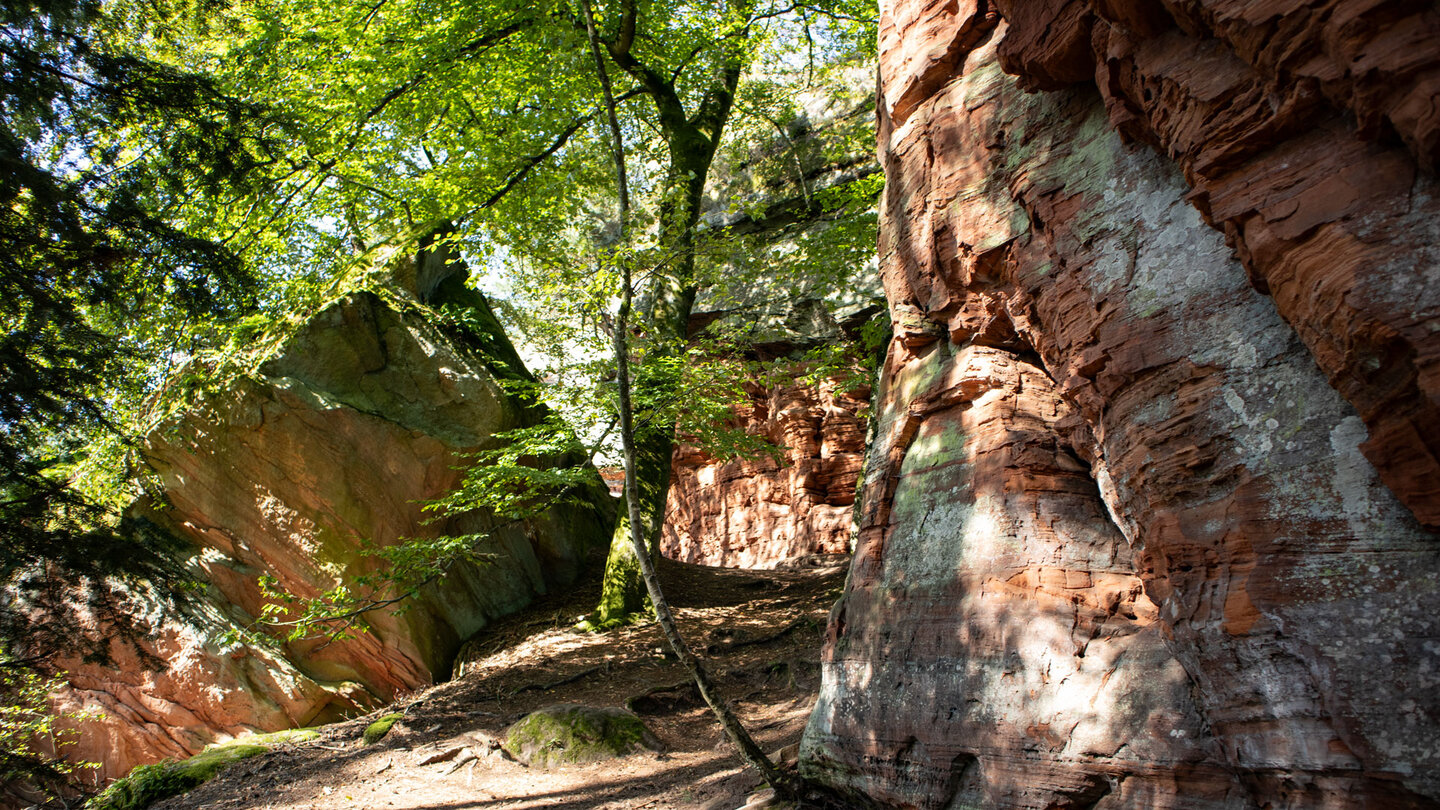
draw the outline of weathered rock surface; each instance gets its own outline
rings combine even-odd
[[[511,755],[524,764],[540,768],[583,764],[617,758],[642,750],[662,751],[662,743],[636,714],[619,707],[598,707],[575,704],[560,704],[540,709],[527,715],[507,729],[503,746]]]
[[[1280,315],[1293,327],[1333,386],[1351,403],[1369,431],[1361,449],[1390,488],[1427,526],[1440,527],[1440,310],[1440,199],[1433,169],[1440,158],[1440,10],[1425,2],[1239,2],[1235,0],[1188,0],[1166,3],[1168,13],[1150,5],[1108,2],[1001,3],[1018,28],[1001,43],[1001,63],[1027,87],[1055,88],[1079,81],[1099,87],[1111,124],[1127,137],[1151,144],[1177,162],[1191,188],[1188,197],[1209,223],[1223,230],[1259,290],[1271,296]],[[1074,68],[1068,71],[1031,70],[1060,61]]]
[[[850,346],[858,356],[862,329],[883,311],[883,294],[875,269],[873,242],[878,164],[873,151],[873,63],[848,67],[823,88],[800,93],[794,119],[778,136],[769,129],[734,143],[755,145],[722,154],[707,192],[704,226],[710,234],[723,231],[725,249],[701,251],[699,275],[708,282],[691,318],[692,333],[723,334],[749,359],[778,362],[813,371],[804,353]],[[675,449],[661,553],[686,563],[768,569],[803,557],[849,553],[853,528],[852,512],[868,420],[869,385],[858,381],[863,372],[858,361],[838,377],[816,384],[749,385],[749,401],[734,412],[736,426],[774,446],[774,454],[750,453],[739,459],[716,459],[683,440]]]
[[[868,387],[846,390],[832,382],[816,386],[793,385],[755,391],[752,407],[736,415],[743,430],[766,438],[776,449],[775,457],[761,454],[741,459],[717,460],[691,445],[680,445],[673,456],[671,487],[661,551],[666,557],[690,563],[748,568],[769,568],[808,555],[844,554],[850,551],[856,484],[862,463],[870,392]]]
[[[1436,516],[1434,359],[1440,333],[1433,174],[1432,10],[1423,4],[1285,3],[1168,2],[1162,6],[1118,2],[940,3],[882,2],[880,149],[888,180],[881,221],[881,270],[895,325],[863,484],[858,544],[846,593],[831,619],[822,692],[801,753],[808,772],[896,806],[1018,808],[1189,808],[1440,807],[1440,537],[1422,525]]]
[[[110,644],[110,661],[103,664],[61,659],[67,671],[68,687],[51,696],[57,710],[100,712],[102,718],[67,724],[79,732],[61,752],[67,759],[100,763],[100,769],[78,774],[99,784],[125,775],[132,767],[164,759],[189,757],[210,743],[252,731],[282,729],[322,722],[377,705],[377,697],[355,683],[325,682],[306,674],[281,651],[260,646],[251,647],[225,641],[224,635],[249,621],[212,588],[187,615],[174,615],[162,600],[137,596],[134,604],[150,606],[141,620],[153,630],[139,645],[117,639]]]
[[[206,743],[248,730],[271,730],[335,718],[338,713],[376,705],[447,675],[455,648],[494,617],[514,611],[553,587],[571,582],[589,545],[607,538],[609,498],[595,506],[567,505],[520,524],[503,523],[477,512],[435,520],[422,506],[454,488],[465,453],[495,445],[494,435],[534,418],[501,389],[496,375],[523,373],[512,354],[476,349],[477,341],[438,329],[414,301],[356,292],[333,303],[293,334],[255,373],[186,411],[151,434],[145,454],[164,487],[165,504],[151,509],[151,518],[197,547],[191,565],[208,587],[195,616],[147,615],[153,634],[137,649],[116,641],[114,667],[67,661],[72,687],[59,697],[63,705],[100,708],[106,719],[85,723],[72,756],[103,762],[102,776],[120,775],[136,764],[195,752]],[[341,585],[363,594],[358,578],[383,566],[365,547],[388,547],[404,540],[483,533],[484,564],[459,563],[413,598],[401,615],[385,608],[364,613],[362,634],[337,642],[318,637],[265,648],[223,643],[224,631],[249,624],[267,600],[257,581],[263,574],[299,596],[315,596]],[[146,653],[169,663],[161,670],[138,659]]]
[[[1008,350],[977,346],[954,349],[942,341],[890,378],[871,459],[879,467],[867,474],[861,539],[846,596],[831,621],[826,683],[807,735],[807,767],[894,804],[926,808],[1083,806],[1113,792],[1129,806],[1225,807],[1238,789],[1220,763],[1184,670],[1164,644],[1157,608],[1144,593],[1128,543],[1109,519],[1089,470],[1058,432],[1074,415],[1042,368]],[[1183,780],[1191,804],[1173,805],[1163,799]]]

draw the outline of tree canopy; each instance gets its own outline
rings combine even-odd
[[[111,41],[114,30],[97,4],[78,0],[0,2],[0,355],[0,583],[0,691],[5,697],[0,770],[54,783],[67,770],[34,746],[34,737],[53,731],[41,708],[51,681],[35,673],[56,650],[103,656],[108,641],[79,632],[85,621],[105,621],[115,633],[135,632],[132,617],[113,582],[160,586],[159,593],[177,600],[183,592],[170,538],[120,516],[81,479],[81,463],[95,452],[94,437],[105,432],[109,449],[123,449],[125,425],[161,371],[165,354],[253,306],[258,284],[233,251],[181,228],[176,215],[182,196],[245,188],[266,159],[273,119],[264,108],[225,94],[212,79],[137,57]]]
[[[190,222],[243,250],[285,258],[305,252],[294,245],[339,239],[358,251],[446,223],[454,243],[492,269],[519,270],[553,309],[548,318],[573,329],[605,325],[620,283],[614,269],[591,262],[592,248],[616,240],[615,196],[598,68],[588,50],[581,8],[572,2],[516,2],[512,0],[364,0],[360,2],[273,1],[230,5],[211,14],[158,20],[137,14],[133,29],[155,58],[204,67],[221,85],[269,108],[286,110],[295,136],[268,175],[277,190],[258,196],[207,199],[190,211]],[[614,81],[616,124],[632,154],[633,234],[628,243],[637,267],[637,330],[638,475],[649,537],[658,537],[674,431],[673,418],[643,411],[678,397],[691,311],[700,285],[695,264],[701,209],[712,166],[737,108],[773,122],[794,117],[775,88],[798,84],[796,74],[827,67],[872,37],[873,8],[859,0],[828,0],[807,5],[773,0],[625,0],[593,9],[600,64]],[[623,522],[616,534],[605,595],[594,619],[599,627],[626,620],[643,607],[644,597]]]
[[[658,538],[676,424],[685,418],[684,392],[698,381],[689,314],[710,269],[730,267],[723,258],[704,260],[724,228],[700,219],[716,162],[734,164],[735,123],[784,137],[798,111],[791,91],[855,53],[873,47],[873,4],[862,0],[619,0],[594,6],[592,53],[582,6],[571,0],[280,0],[184,3],[37,0],[0,4],[0,161],[5,169],[0,210],[0,382],[7,394],[0,406],[0,560],[8,587],[34,604],[74,598],[79,584],[94,606],[115,598],[103,583],[117,576],[162,583],[179,576],[165,538],[119,516],[122,500],[94,485],[86,472],[121,454],[168,371],[207,349],[241,346],[277,322],[304,316],[360,272],[377,247],[417,243],[463,254],[516,295],[500,309],[566,362],[602,409],[615,400],[600,353],[622,291],[616,264],[597,260],[597,248],[623,249],[635,278],[632,354],[636,406],[635,469],[646,538]],[[626,522],[621,521],[596,626],[625,621],[645,604]],[[59,626],[31,627],[19,601],[0,612],[6,665],[36,664],[69,631]],[[614,132],[630,154],[630,226],[615,222]],[[797,153],[805,206],[844,206],[811,194]],[[600,76],[613,78],[614,122],[608,120]],[[706,384],[736,387],[719,373]]]
[[[144,533],[105,521],[103,506],[70,484],[73,467],[97,429],[116,427],[155,369],[156,354],[173,348],[189,324],[232,316],[252,306],[255,282],[232,251],[176,227],[177,192],[189,188],[244,187],[265,154],[265,110],[222,93],[212,80],[134,57],[111,47],[97,6],[71,0],[0,5],[0,283],[0,385],[6,393],[0,401],[0,575],[26,599],[58,599],[62,588],[111,576],[161,577],[167,565]],[[0,616],[9,648],[5,661],[32,661],[70,631],[14,613],[12,600]],[[52,636],[19,650],[14,642],[38,634]]]

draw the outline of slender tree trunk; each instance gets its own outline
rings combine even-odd
[[[658,622],[673,651],[692,677],[702,697],[715,715],[733,746],[746,762],[756,769],[781,798],[793,800],[802,796],[804,780],[780,770],[760,748],[737,718],[732,708],[718,693],[701,661],[691,651],[676,626],[671,608],[661,589],[653,560],[645,539],[644,519],[640,511],[641,497],[636,475],[638,456],[631,398],[631,383],[628,359],[628,322],[631,304],[630,273],[627,265],[623,272],[622,301],[617,319],[614,339],[619,393],[620,433],[624,450],[627,512],[631,526],[642,528],[631,532],[633,551]]]
[[[591,48],[595,56],[608,110],[620,199],[620,245],[617,257],[621,273],[622,297],[614,329],[614,348],[617,367],[618,413],[625,468],[626,519],[619,523],[629,536],[631,552],[660,625],[672,649],[684,665],[737,751],[785,799],[799,798],[804,782],[781,771],[762,751],[717,692],[706,671],[681,636],[655,570],[655,538],[663,521],[674,429],[652,423],[642,432],[636,430],[629,359],[629,322],[633,297],[631,263],[624,250],[630,208],[623,142],[612,91],[599,45],[589,0],[580,0]],[[648,322],[661,325],[663,337],[679,349],[687,337],[689,313],[695,294],[682,283],[689,278],[693,257],[690,241],[697,215],[705,171],[691,172],[684,180],[686,210],[669,212],[676,218],[668,225],[681,228],[674,260],[680,263],[679,274],[662,273]],[[704,159],[706,170],[713,147]],[[644,514],[644,505],[652,508],[650,515]],[[610,586],[608,566],[606,584]]]
[[[604,43],[605,51],[650,97],[669,153],[669,165],[661,197],[659,246],[663,255],[658,266],[649,271],[645,310],[637,320],[645,331],[647,355],[653,359],[684,350],[695,294],[693,283],[695,231],[706,178],[731,109],[742,70],[738,57],[715,71],[709,87],[693,102],[694,114],[686,113],[687,102],[675,86],[673,77],[653,70],[631,52],[639,6],[634,0],[625,0],[617,35]],[[644,594],[638,561],[631,549],[632,524],[650,539],[642,553],[655,560],[668,492],[674,425],[643,410],[647,404],[671,401],[680,394],[677,384],[647,374],[639,382],[641,407],[635,435],[639,514],[618,527],[612,539],[602,598],[590,622],[601,628],[625,622],[644,611]],[[609,87],[599,39],[592,22],[587,27],[602,80]],[[754,0],[731,0],[738,12],[750,9]],[[612,116],[615,135],[619,144],[619,126]],[[581,0],[587,14],[589,0]]]
[[[672,164],[666,202],[662,205],[661,246],[666,265],[654,274],[643,319],[648,350],[652,359],[684,350],[695,291],[689,280],[693,277],[693,243],[704,179],[714,150],[703,138],[703,146],[695,151],[672,150]],[[664,419],[651,419],[644,404],[636,418],[634,475],[640,507],[639,519],[651,562],[657,558],[669,488],[674,439],[674,426]],[[621,624],[645,614],[646,591],[630,528],[634,519],[627,516],[618,521],[610,546],[600,601],[589,621],[597,630]],[[680,394],[677,381],[661,378],[647,380],[638,398],[643,404],[671,401]]]

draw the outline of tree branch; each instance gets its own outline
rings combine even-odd
[[[538,153],[525,158],[520,167],[511,174],[503,185],[489,196],[486,200],[471,208],[466,214],[492,207],[524,180],[532,170],[551,157],[562,148],[576,132],[594,120],[594,113],[575,120],[569,127],[561,132],[545,149]],[[619,102],[631,99],[641,94],[641,90],[633,89],[615,97],[614,101]]]
[[[533,21],[529,19],[520,19],[503,27],[487,33],[461,47],[453,54],[439,61],[393,88],[365,113],[360,118],[355,125],[355,132],[346,148],[353,147],[359,138],[360,131],[394,101],[423,84],[426,79],[430,78],[435,68],[461,59],[494,46],[531,25]]]

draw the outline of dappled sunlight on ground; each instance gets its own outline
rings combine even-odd
[[[738,808],[761,781],[741,764],[650,622],[602,635],[575,632],[572,623],[595,602],[596,584],[590,583],[492,626],[462,651],[462,677],[409,697],[376,714],[326,727],[318,740],[242,763],[204,787],[155,806],[164,810],[322,810],[378,808],[401,810],[460,810],[464,808]],[[798,742],[820,683],[818,661],[826,615],[843,582],[842,571],[736,572],[665,563],[661,574],[677,606],[677,620],[763,748],[772,752]],[[662,753],[639,753],[606,762],[552,769],[528,768],[494,748],[507,726],[534,709],[567,701],[605,707],[631,705],[666,746]],[[359,738],[367,723],[387,711],[403,711],[406,715],[377,745],[363,746]]]

